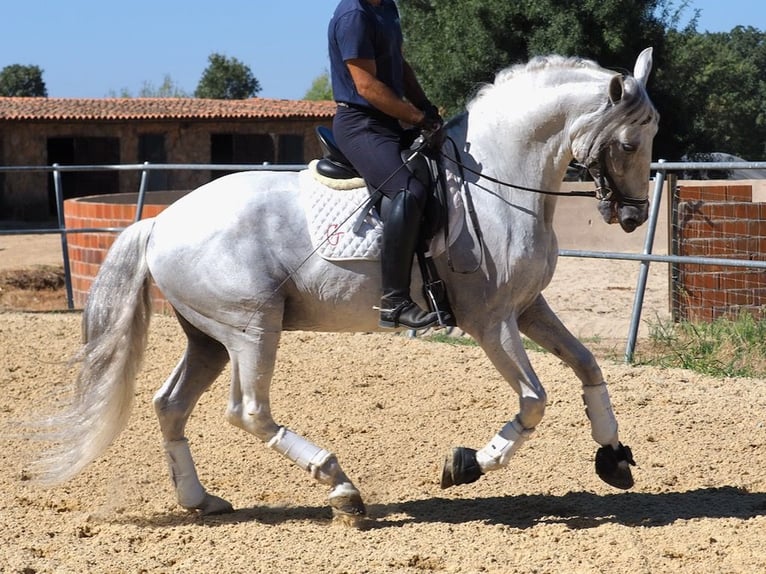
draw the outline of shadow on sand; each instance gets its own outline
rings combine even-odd
[[[572,529],[584,529],[610,523],[631,526],[656,527],[696,518],[731,518],[746,519],[766,515],[766,493],[753,493],[734,487],[719,487],[667,493],[625,493],[602,495],[586,492],[573,492],[560,496],[543,494],[462,499],[431,498],[394,503],[368,505],[369,520],[365,523],[365,528],[372,529],[395,527],[415,523],[438,523],[457,524],[475,521],[521,529],[526,529],[542,524],[563,524]],[[133,517],[123,519],[136,525],[154,528],[199,523],[211,526],[254,521],[271,525],[296,521],[330,522],[333,517],[329,506],[255,506],[236,510],[229,514],[203,517],[192,513],[176,512],[141,518]]]

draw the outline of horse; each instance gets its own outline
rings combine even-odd
[[[172,306],[187,340],[185,352],[153,399],[175,496],[181,507],[203,514],[232,512],[232,505],[201,485],[184,428],[198,400],[230,362],[231,382],[226,420],[260,439],[330,489],[328,499],[334,517],[353,522],[367,517],[361,492],[345,472],[336,455],[272,419],[270,389],[281,331],[379,332],[375,310],[380,283],[380,265],[374,260],[331,261],[316,254],[300,197],[304,172],[236,172],[206,183],[150,219],[140,220],[120,232],[99,270],[82,313],[83,343],[74,357],[79,364],[70,401],[43,421],[43,437],[51,441],[30,470],[36,480],[50,486],[69,480],[104,452],[127,425],[150,324],[152,280]],[[594,355],[562,324],[541,293],[553,277],[559,252],[552,222],[564,175],[573,159],[588,167],[597,185],[598,209],[605,221],[631,233],[647,219],[651,148],[660,118],[645,90],[652,63],[650,47],[636,58],[633,73],[608,70],[590,60],[557,56],[538,57],[498,72],[494,81],[479,88],[463,112],[446,123],[438,160],[447,179],[456,183],[475,227],[468,224],[433,256],[459,327],[479,344],[495,368],[519,397],[518,412],[480,449],[458,446],[446,454],[441,477],[442,488],[471,483],[488,473],[505,467],[543,419],[547,396],[524,348],[522,334],[562,359],[578,377],[596,451],[596,474],[607,483],[623,490],[633,486],[632,451],[621,443],[607,385]],[[452,260],[457,254],[471,261],[473,269],[455,269]],[[448,222],[458,218],[452,204]]]

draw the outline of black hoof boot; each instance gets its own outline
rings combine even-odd
[[[635,466],[635,462],[630,448],[619,442],[617,450],[609,446],[604,446],[598,449],[595,459],[595,466],[597,475],[605,482],[610,485],[617,488],[626,490],[631,488],[634,484],[630,466]]]
[[[441,479],[441,488],[445,489],[455,485],[468,484],[476,481],[481,477],[482,473],[481,469],[476,459],[476,450],[464,447],[455,447],[452,451],[445,459]]]

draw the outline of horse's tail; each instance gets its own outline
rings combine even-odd
[[[45,484],[58,484],[70,479],[106,451],[127,425],[134,398],[135,382],[144,354],[151,315],[150,276],[145,254],[154,219],[146,219],[131,225],[120,234],[109,251],[91,288],[82,318],[83,345],[71,362],[79,364],[79,372],[66,407],[42,423],[40,438],[57,443],[44,452],[32,468],[34,478]]]

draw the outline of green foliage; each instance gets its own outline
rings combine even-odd
[[[0,72],[0,96],[7,97],[47,97],[47,89],[45,83],[42,78],[43,70],[37,66],[33,65],[26,66],[15,64],[4,67]]]
[[[591,58],[608,68],[622,70],[632,65],[641,49],[652,45],[654,65],[649,90],[662,118],[654,147],[654,157],[677,161],[687,153],[721,151],[756,161],[766,160],[766,34],[751,27],[738,27],[728,33],[702,34],[695,31],[700,10],[693,10],[691,0],[529,0],[514,2],[503,0],[464,0],[456,3],[439,0],[399,0],[406,42],[406,54],[431,100],[451,115],[459,113],[480,84],[493,81],[496,71],[540,54],[553,53]],[[685,27],[679,25],[691,11]]]
[[[640,357],[635,362],[639,364],[649,364],[664,367],[678,367],[713,376],[734,377],[766,377],[766,321],[757,319],[748,313],[743,313],[733,319],[718,319],[710,323],[668,322],[659,322],[650,326],[650,344],[647,349],[642,347]]]
[[[155,87],[151,82],[145,81],[139,93],[139,97],[168,98],[184,98],[190,95],[174,82],[169,74],[166,74],[163,79],[163,83],[159,87]]]
[[[449,344],[455,346],[478,346],[474,339],[466,336],[455,337],[440,331],[438,331],[425,337],[425,340],[432,342]]]
[[[510,3],[506,0],[465,0],[461,2],[442,2],[438,0],[401,0],[400,6],[405,34],[407,55],[431,99],[445,107],[450,115],[460,111],[480,83],[492,81],[496,72],[514,63],[525,61],[535,55],[553,53],[593,58],[606,67],[624,67],[627,62],[632,63],[639,52],[648,45],[657,46],[662,44],[664,23],[655,13],[671,1],[610,0],[574,2],[562,0],[540,0]]]
[[[315,101],[327,101],[333,99],[333,95],[332,88],[328,72],[326,71],[313,80],[311,86],[304,96],[304,100]]]
[[[144,81],[141,89],[136,97],[149,98],[186,98],[191,96],[174,82],[169,74],[166,74],[161,85],[157,88],[151,81]],[[113,97],[130,98],[134,96],[127,88],[123,88],[118,92],[111,91],[108,97]]]
[[[204,71],[194,95],[199,98],[222,99],[246,99],[254,96],[261,91],[260,83],[254,76],[249,67],[235,58],[230,58],[220,54],[214,53],[209,56],[209,65]]]

